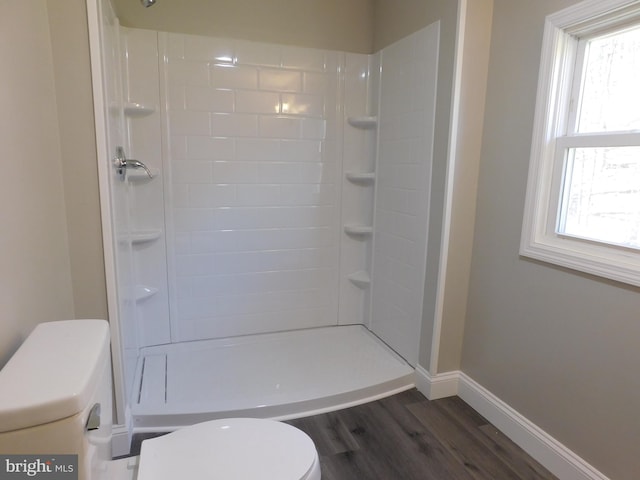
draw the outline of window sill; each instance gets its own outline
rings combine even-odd
[[[537,260],[557,265],[571,269],[636,286],[640,286],[640,254],[630,250],[616,248],[558,236],[549,236],[539,239],[523,240],[520,249],[520,255]]]

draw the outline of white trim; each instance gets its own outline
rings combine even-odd
[[[493,394],[462,372],[458,372],[459,377],[458,394],[461,398],[531,456],[562,480],[610,480],[606,476],[579,456]]]
[[[416,369],[416,388],[430,400],[434,400],[457,395],[526,452],[561,480],[611,480],[575,453],[478,383],[461,371],[453,371],[433,376],[419,365]]]
[[[383,48],[375,53],[368,56],[368,63],[369,75],[367,79],[367,92],[375,86],[377,88],[375,106],[376,112],[371,112],[372,107],[372,95],[367,95],[367,110],[377,116],[377,122],[375,128],[375,153],[373,161],[373,172],[377,173],[379,179],[380,151],[381,108],[382,88],[382,70]],[[368,293],[365,298],[366,305],[364,323],[369,329],[373,331],[373,320],[372,316],[373,306],[373,281],[376,266],[374,253],[376,245],[376,235],[372,235],[370,244],[368,257],[370,260],[370,283]],[[377,200],[379,197],[379,186],[380,182],[378,180],[373,183],[372,225],[373,231],[377,231],[376,227],[375,214],[377,210]],[[371,69],[372,65],[376,68],[375,77],[376,81],[372,80],[372,74]],[[378,61],[373,61],[376,56]]]
[[[96,140],[96,151],[98,166],[99,191],[101,215],[102,241],[104,253],[105,275],[107,295],[108,318],[111,332],[111,350],[116,417],[116,421],[124,421],[125,401],[124,370],[121,341],[120,323],[118,317],[118,301],[116,279],[115,253],[113,243],[114,234],[112,228],[111,194],[109,184],[109,180],[111,173],[111,160],[108,153],[107,122],[108,109],[106,105],[103,78],[104,72],[102,61],[102,13],[100,0],[86,0],[89,38]]]
[[[446,274],[448,261],[454,185],[455,181],[456,151],[460,109],[464,46],[464,40],[467,6],[467,0],[458,0],[458,11],[454,69],[453,76],[450,125],[446,171],[445,190],[439,262],[434,313],[434,321],[429,366],[428,371],[437,375],[438,367],[444,304],[444,299],[446,287]]]
[[[423,367],[418,365],[415,370],[415,381],[417,389],[430,400],[434,400],[454,396],[458,394],[458,385],[460,372],[456,371],[439,374],[433,376]]]
[[[625,132],[623,133],[610,133],[604,134],[600,133],[590,134],[577,134],[569,135],[557,138],[556,143],[558,151],[571,148],[589,148],[612,147],[619,147],[636,146],[640,145],[640,133],[633,133]]]
[[[576,28],[583,33],[602,28],[603,23],[605,25],[614,21],[622,21],[628,16],[627,8],[637,4],[637,0],[584,0],[584,1],[564,9],[548,16],[548,19],[559,28],[568,30],[572,34]],[[575,21],[578,17],[579,21]]]
[[[131,454],[130,453],[131,439],[130,430],[124,425],[114,425],[112,428],[111,447],[112,453],[112,457],[119,457]]]

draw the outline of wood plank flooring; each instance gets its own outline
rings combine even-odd
[[[314,441],[320,456],[323,480],[391,480],[460,479],[487,480],[520,479],[534,480],[556,478],[500,432],[458,397],[430,401],[414,389],[382,400],[340,411],[295,420],[288,422],[306,432]]]
[[[430,401],[414,389],[378,401],[334,412],[293,420],[287,422],[306,432],[314,441],[320,457],[323,480],[539,480],[556,478],[458,397]],[[141,440],[152,435],[135,435],[131,454],[138,454]]]

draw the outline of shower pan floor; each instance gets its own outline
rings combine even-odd
[[[249,417],[289,419],[325,412],[374,400],[414,387],[414,369],[362,325],[338,326],[155,346],[142,349],[135,380],[137,396],[132,403],[131,412],[134,432],[167,431],[194,423],[225,417]]]

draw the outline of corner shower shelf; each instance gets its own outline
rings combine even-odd
[[[135,285],[135,301],[138,302],[145,300],[157,294],[158,290],[157,288],[143,285]]]
[[[360,173],[354,172],[347,172],[345,175],[346,179],[355,184],[364,185],[368,185],[372,184],[375,180],[375,172],[364,172]]]
[[[347,277],[353,284],[360,288],[365,288],[369,287],[371,281],[369,273],[365,271],[358,271],[351,274]]]
[[[156,111],[155,107],[133,102],[129,102],[124,105],[124,115],[131,118],[142,117],[150,115]]]
[[[143,230],[132,232],[128,235],[121,236],[119,239],[119,243],[124,244],[131,242],[132,245],[138,245],[146,243],[152,242],[160,238],[162,231],[160,230]]]
[[[372,234],[373,230],[372,226],[355,224],[348,224],[344,226],[344,232],[349,235],[354,236],[369,236]]]
[[[377,116],[351,116],[347,118],[348,123],[353,127],[366,130],[375,128],[377,124]]]

